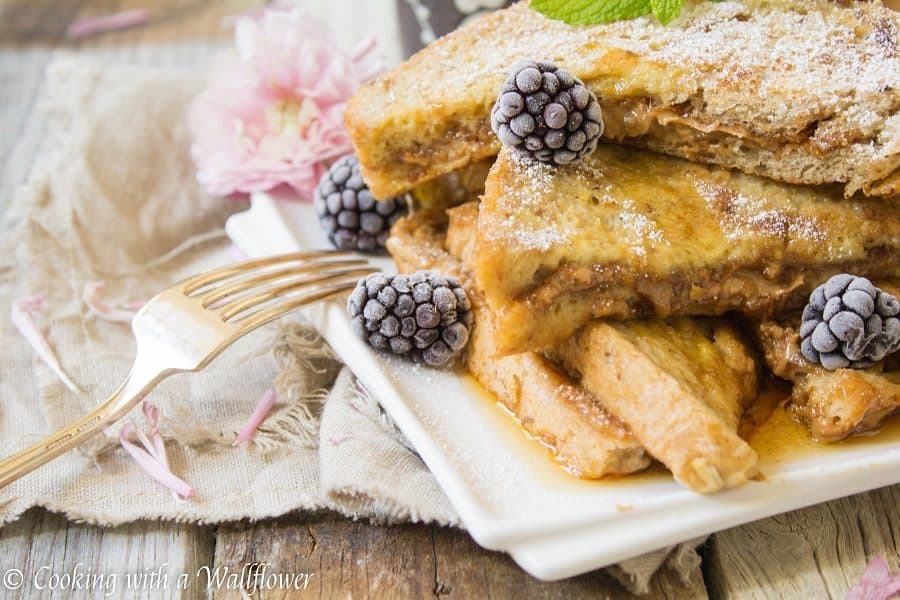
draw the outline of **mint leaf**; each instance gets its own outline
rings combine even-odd
[[[684,0],[650,0],[653,13],[662,24],[666,25],[680,14]]]
[[[681,0],[531,0],[530,6],[534,9],[551,19],[560,20],[571,25],[591,25],[635,18],[654,11],[652,3],[661,3],[677,2],[680,11]]]

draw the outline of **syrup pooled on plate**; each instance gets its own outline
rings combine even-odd
[[[791,388],[789,383],[779,380],[769,379],[763,382],[758,399],[742,418],[739,433],[757,453],[763,481],[769,471],[794,459],[815,455],[827,461],[830,454],[865,445],[900,443],[900,418],[889,418],[878,432],[854,436],[838,442],[824,443],[812,439],[806,426],[795,419],[788,404]],[[608,485],[647,483],[657,483],[671,478],[671,474],[656,460],[646,470],[626,475],[605,477],[601,479],[584,479],[556,463],[553,446],[530,435],[519,423],[515,415],[505,407],[471,375],[464,375],[466,386],[472,393],[481,397],[490,409],[484,412],[500,432],[527,457],[534,473],[556,485]]]

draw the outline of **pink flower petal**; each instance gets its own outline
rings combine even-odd
[[[120,442],[122,446],[141,468],[177,496],[184,499],[190,498],[193,494],[193,488],[187,483],[172,472],[169,466],[164,441],[160,432],[160,421],[159,412],[156,406],[146,400],[143,404],[143,411],[149,426],[149,432],[145,433],[139,430],[135,431],[131,423],[125,424],[120,433]],[[136,433],[142,447],[138,446],[129,439],[132,432]]]
[[[150,435],[155,436],[159,434],[161,426],[161,420],[158,408],[150,402],[146,401],[142,403],[142,411],[147,422],[150,428]]]
[[[235,24],[235,54],[217,60],[210,86],[196,97],[189,112],[189,123],[193,138],[192,152],[197,168],[197,179],[210,195],[226,196],[272,190],[286,183],[303,199],[311,199],[328,162],[353,151],[343,123],[343,113],[347,100],[361,84],[383,71],[385,64],[377,57],[374,37],[366,38],[350,52],[341,50],[335,35],[328,27],[296,8],[278,7],[237,18]]]
[[[89,282],[85,286],[82,296],[83,303],[89,308],[90,315],[96,316],[107,321],[114,322],[131,323],[137,310],[127,308],[123,308],[112,306],[103,300],[103,296],[106,290],[106,284],[103,282]]]
[[[150,19],[150,12],[145,7],[104,16],[81,18],[71,23],[66,30],[66,37],[72,40],[78,40],[102,33],[133,27],[146,24]]]
[[[847,600],[886,600],[896,597],[900,594],[900,575],[891,575],[885,558],[881,556],[876,556],[869,563],[860,582],[850,588],[847,595]]]
[[[34,321],[33,314],[42,311],[44,307],[44,298],[39,294],[34,294],[13,303],[11,309],[11,319],[13,324],[26,340],[38,356],[72,393],[81,393],[80,389],[63,370],[56,355]]]
[[[328,440],[332,446],[337,446],[348,440],[354,436],[349,432],[344,432],[344,433],[331,436]]]
[[[252,436],[259,426],[265,419],[271,411],[277,401],[277,395],[273,389],[267,389],[259,399],[255,408],[249,419],[238,434],[233,444],[234,446],[238,446],[247,442]]]
[[[377,40],[374,35],[370,35],[359,42],[350,53],[350,58],[355,61],[360,60],[365,57],[373,51],[374,51],[377,45]]]

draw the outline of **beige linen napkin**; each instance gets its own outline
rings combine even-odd
[[[119,385],[130,368],[135,346],[128,326],[91,318],[81,297],[86,282],[106,281],[111,299],[139,302],[188,274],[235,259],[222,229],[226,217],[246,204],[206,196],[196,184],[185,122],[186,106],[202,85],[197,75],[149,68],[105,66],[66,56],[53,61],[47,73],[48,128],[29,182],[17,193],[10,216],[15,225],[0,244],[0,304],[7,307],[16,299],[32,293],[43,293],[47,306],[41,323],[64,368],[84,392],[72,394],[32,353],[7,319],[0,319],[0,453],[8,455],[86,413]],[[458,525],[458,517],[421,460],[371,397],[363,391],[313,330],[289,318],[253,334],[225,352],[202,373],[171,377],[147,397],[159,407],[173,471],[194,486],[195,496],[187,501],[177,501],[132,462],[118,444],[118,426],[93,442],[0,491],[0,523],[8,522],[37,504],[75,519],[108,526],[147,517],[202,522],[273,517],[292,510],[329,508],[351,516],[393,522],[406,520]],[[696,542],[626,562],[612,570],[631,590],[646,589],[648,578],[666,559],[684,567],[676,570],[687,575],[697,566]],[[237,449],[231,444],[263,390],[275,386],[280,399],[275,409],[249,443]],[[130,417],[137,427],[145,427],[139,410]]]

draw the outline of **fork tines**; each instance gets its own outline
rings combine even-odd
[[[360,278],[377,270],[350,252],[334,251],[314,251],[297,253],[253,260],[220,268],[186,280],[182,289],[184,295],[199,301],[202,308],[217,312],[224,322],[255,326],[310,303],[351,290]]]

